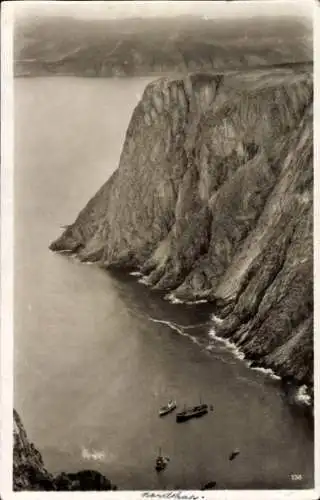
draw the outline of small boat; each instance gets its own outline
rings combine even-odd
[[[239,449],[235,449],[229,456],[229,460],[232,461],[239,455],[240,451]]]
[[[210,490],[215,488],[217,483],[215,482],[217,481],[211,481],[207,483],[200,489],[203,490]]]
[[[187,408],[185,407],[183,411],[176,414],[176,422],[180,423],[188,420],[192,418],[197,418],[202,416],[208,413],[208,406],[209,405],[200,403],[199,405],[193,407]]]
[[[160,417],[165,415],[173,411],[177,406],[176,401],[170,400],[168,404],[165,406],[161,407],[159,411],[159,415]]]
[[[159,456],[156,460],[156,463],[155,468],[157,472],[160,472],[166,468],[167,464],[167,463],[164,458]]]
[[[155,468],[157,472],[160,472],[164,470],[167,466],[167,464],[170,458],[164,457],[161,455],[161,447],[159,450],[159,454],[156,460]]]

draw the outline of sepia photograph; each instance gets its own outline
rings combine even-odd
[[[316,2],[306,0],[186,1],[37,1],[3,2],[13,26],[4,25],[13,40],[1,73],[12,94],[12,117],[12,154],[2,155],[2,244],[2,360],[5,356],[5,340],[12,338],[12,402],[0,401],[10,415],[10,479],[12,492],[61,492],[108,491],[122,499],[126,492],[136,492],[142,498],[175,498],[198,499],[221,492],[269,491],[270,500],[281,490],[299,494],[315,492],[314,283],[314,117],[313,24]],[[11,290],[5,264],[10,238],[3,220],[12,225],[12,311],[4,307]],[[12,175],[13,199],[6,202],[6,177]]]

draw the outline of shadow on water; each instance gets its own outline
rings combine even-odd
[[[212,304],[208,303],[200,303],[188,304],[184,303],[174,304],[164,299],[166,292],[151,289],[138,281],[137,277],[131,275],[123,271],[115,270],[108,270],[104,271],[109,275],[118,291],[121,298],[133,314],[140,314],[145,316],[147,311],[153,319],[166,320],[160,323],[162,328],[168,328],[174,333],[175,329],[171,327],[176,325],[184,333],[188,332],[194,336],[199,337],[199,345],[207,347],[210,342],[208,338],[208,333],[212,325],[210,318],[214,311]],[[314,421],[312,407],[296,400],[296,386],[292,381],[282,380],[275,380],[265,374],[264,378],[266,384],[281,389],[280,393],[281,397],[286,404],[295,418],[305,421],[305,424],[312,436],[314,435]],[[233,355],[230,351],[228,362],[234,363]],[[171,326],[165,323],[171,323]]]
[[[139,311],[150,311],[150,316],[155,315],[155,319],[162,319],[164,314],[180,325],[186,327],[197,325],[203,327],[203,331],[207,332],[210,325],[210,316],[212,313],[212,307],[209,303],[181,304],[173,304],[163,298],[166,293],[158,290],[152,290],[148,287],[138,282],[137,277],[131,275],[122,271],[109,270],[106,271],[113,281],[115,287],[118,288],[122,300],[127,304],[128,308],[138,308]]]

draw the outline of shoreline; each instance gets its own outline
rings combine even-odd
[[[166,341],[170,344],[170,349],[176,342],[178,347],[181,345],[181,351],[184,357],[184,351],[190,350],[193,355],[195,352],[195,358],[201,360],[198,362],[204,364],[208,362],[208,369],[212,370],[216,369],[214,365],[215,361],[211,355],[217,352],[225,361],[226,367],[220,370],[220,366],[218,363],[218,381],[221,373],[221,385],[223,394],[228,391],[231,399],[236,399],[239,395],[240,407],[244,406],[244,410],[246,410],[246,401],[243,401],[243,393],[247,390],[240,382],[239,387],[243,389],[238,392],[233,390],[233,384],[232,375],[235,381],[238,368],[241,373],[246,372],[247,367],[261,374],[252,373],[251,377],[249,371],[244,375],[247,377],[258,382],[256,385],[260,385],[263,390],[268,390],[268,388],[275,393],[275,398],[270,401],[275,401],[276,408],[278,409],[278,403],[281,410],[286,406],[286,399],[282,394],[281,383],[285,385],[287,383],[287,389],[292,382],[285,374],[290,372],[290,368],[284,363],[276,365],[275,370],[278,371],[284,375],[283,379],[277,375],[270,369],[257,366],[259,364],[254,360],[250,361],[250,357],[252,353],[248,348],[246,355],[241,351],[236,342],[231,342],[231,338],[238,342],[238,340],[236,336],[228,338],[219,337],[215,331],[219,332],[218,323],[221,319],[216,317],[217,325],[216,323],[217,328],[213,327],[212,313],[215,309],[215,305],[205,300],[193,300],[192,294],[188,296],[189,301],[186,301],[175,299],[174,294],[169,294],[166,296],[158,289],[149,285],[150,290],[146,289],[144,292],[140,285],[134,286],[137,277],[139,282],[143,274],[137,271],[133,271],[130,275],[135,278],[130,282],[131,278],[127,279],[127,283],[129,286],[124,287],[124,299],[127,292],[132,293],[131,297],[134,308],[138,305],[144,305],[143,301],[148,307],[149,295],[151,304],[146,313],[143,306],[141,309],[141,316],[144,321],[147,320],[146,330],[151,330],[150,338],[154,337],[153,332],[155,325],[149,324],[147,319],[149,314],[156,316],[159,318],[158,320],[150,318],[151,320],[166,324],[167,327],[175,329],[177,332],[175,334],[162,326],[158,325],[155,331],[161,340],[160,341],[160,348],[158,344],[154,343],[154,339],[151,339],[150,350],[150,356],[147,360],[151,359],[151,363],[154,364],[151,356],[161,354],[162,348],[162,335],[164,336]],[[109,280],[108,274],[113,274],[112,269],[109,269],[104,266],[102,260],[100,262],[94,262],[89,260],[85,262],[81,261],[81,255],[86,256],[85,252],[81,252],[82,248],[78,246],[80,259],[76,254],[76,252],[67,252],[70,259],[75,261],[76,263],[73,270],[75,276],[76,273],[81,272],[81,269],[76,267],[78,263],[83,263],[90,265],[94,265],[103,269],[104,273],[97,273],[93,270],[94,277],[98,274],[97,281],[98,283],[102,283],[101,287],[104,293],[104,281],[109,281],[107,280],[99,279],[105,272]],[[296,388],[295,401],[298,405],[304,404],[304,407],[310,408],[312,397],[308,393],[308,389],[305,385],[301,385]],[[100,452],[94,449],[87,448],[81,451],[82,458],[88,458],[90,454],[91,459],[95,459]],[[102,324],[101,341],[104,346],[105,340],[105,335],[104,330],[108,328],[109,320],[109,315],[104,315],[100,324]],[[89,311],[89,316],[88,327],[85,331],[90,335],[96,332],[96,323],[92,324],[91,320],[92,316],[94,320],[96,320],[95,315]],[[259,408],[259,388],[253,390],[255,397],[251,399],[253,400],[252,408],[256,410]],[[158,308],[152,308],[153,304],[153,300],[152,295],[162,300],[164,304],[167,302],[167,306],[161,306]],[[215,380],[210,371],[209,375],[210,385],[207,389],[210,398],[212,393]],[[104,309],[104,305],[99,300],[95,300],[96,306],[97,317],[100,317],[99,309]],[[194,378],[196,390],[203,385],[201,378],[197,379],[197,372]],[[138,322],[137,330],[142,340],[141,343],[145,350],[145,343],[142,341],[146,339],[140,332],[141,329],[144,333]],[[299,429],[300,422],[296,419],[291,435],[295,436],[295,432]],[[126,300],[125,299],[123,308],[125,311],[125,315],[129,309],[130,311],[131,302]],[[187,362],[185,366],[185,373],[190,373],[192,363],[189,362],[189,358],[187,358]],[[128,341],[128,333],[126,327],[122,329],[124,337],[123,336],[124,343]],[[180,363],[173,363],[173,366],[175,366],[178,374],[182,372]],[[121,273],[127,275],[129,271],[122,267],[118,276],[121,281]],[[284,426],[280,427],[284,433],[288,425],[285,420],[281,420],[281,426],[284,421]],[[74,312],[70,307],[67,311],[68,317],[71,317],[71,322]],[[263,412],[269,403],[268,398],[261,406]],[[155,365],[156,378],[162,370],[157,365]],[[280,383],[268,382],[266,375],[274,380],[280,381]],[[97,252],[93,255],[89,255],[88,259],[97,259]],[[188,339],[177,338],[177,333],[188,337]],[[60,350],[61,342],[59,337],[57,337],[57,345]],[[205,322],[207,318],[208,320],[205,324],[201,325],[200,324],[202,316]],[[90,283],[90,277],[89,279],[90,270],[86,270],[89,272],[83,274],[88,275],[88,283]],[[159,320],[172,319],[177,323],[167,321],[167,322]],[[230,387],[228,387],[228,374],[230,371]],[[116,363],[120,362],[121,356],[117,355]],[[232,366],[227,366],[227,364],[231,365],[233,364],[239,366],[234,368],[234,374]],[[232,422],[235,417],[236,413],[234,412],[231,414]],[[189,341],[197,343],[197,347],[191,345]],[[115,317],[119,315],[120,307],[119,311],[115,310]],[[198,355],[197,351],[199,351],[198,345],[203,352]],[[187,316],[187,311],[193,311],[194,313],[191,312],[191,316]],[[241,364],[234,360],[234,358],[243,361]],[[82,397],[83,389],[80,387],[79,391]],[[237,431],[237,436],[241,437],[242,433]],[[199,320],[199,325],[194,325],[192,324]],[[291,413],[291,410],[287,412],[285,408],[285,415]],[[48,303],[49,308],[53,309],[52,304]],[[89,368],[92,364],[91,358],[88,365]],[[85,285],[84,290],[85,294],[88,292]],[[76,336],[75,342],[79,342],[78,340],[79,336]],[[287,453],[290,444],[285,447]],[[79,294],[77,287],[75,287],[76,294]],[[63,272],[65,269],[63,264],[61,267]],[[200,310],[200,315],[198,318],[197,311]],[[148,285],[148,278],[146,282],[142,284]],[[210,345],[213,352],[209,354],[210,349]],[[312,389],[312,380],[310,380],[310,386]],[[229,434],[227,430],[226,435],[232,434],[232,430]],[[134,296],[141,294],[141,298]],[[256,429],[260,430],[260,423]],[[275,428],[277,425],[277,420],[275,420]],[[67,268],[70,267],[67,260]],[[133,309],[133,315],[137,310]],[[180,324],[187,326],[182,326],[179,330]],[[224,331],[220,331],[221,335],[223,335]],[[196,293],[194,293],[194,298],[197,297]],[[204,358],[208,353],[207,360]],[[169,369],[165,372],[170,374]],[[179,307],[180,303],[184,307]],[[133,322],[129,322],[129,327]],[[271,362],[268,357],[267,362]],[[111,378],[111,388],[113,384]],[[43,300],[40,295],[40,301]],[[149,337],[146,337],[148,343]],[[260,337],[258,337],[258,341],[260,342]],[[67,365],[70,363],[67,359]],[[218,393],[220,396],[220,387]],[[209,351],[207,354],[204,350]],[[144,367],[142,373],[146,370],[145,369]],[[248,422],[245,418],[243,421]],[[145,269],[143,265],[141,269]],[[96,290],[93,286],[92,290]],[[175,315],[175,311],[177,311],[177,315]],[[144,362],[140,366],[144,366]],[[291,366],[295,366],[294,362]],[[222,376],[226,373],[226,377]],[[117,381],[117,377],[113,380]],[[200,292],[199,297],[202,297]],[[50,399],[50,393],[48,392],[49,397]],[[280,413],[281,417],[284,414]],[[299,451],[299,455],[301,458],[300,451]],[[294,376],[297,375],[295,371]],[[87,373],[86,378],[89,377]],[[212,378],[213,383],[210,382]],[[61,219],[66,217],[62,216]],[[298,373],[297,378],[300,376]],[[259,271],[259,267],[261,266],[257,266]],[[113,286],[112,280],[110,280]],[[140,358],[143,360],[146,358]],[[60,411],[58,406],[58,411]],[[221,421],[225,422],[226,420]],[[268,433],[263,434],[267,435]]]
[[[245,366],[268,377],[273,380],[278,381],[282,384],[284,393],[289,395],[289,399],[298,407],[302,407],[307,410],[308,416],[314,420],[314,403],[312,395],[313,388],[305,384],[299,384],[297,380],[292,379],[288,380],[283,376],[278,375],[275,371],[268,367],[264,367],[244,354],[238,346],[227,338],[217,335],[214,329],[214,325],[223,323],[223,319],[218,317],[213,312],[208,320],[208,325],[211,324],[208,334],[211,339],[224,345],[227,351],[231,353],[237,359],[244,362]],[[210,304],[207,300],[203,299],[191,301],[185,301],[175,298],[174,293],[161,293],[161,299],[173,305],[191,306],[193,305]],[[200,325],[184,326],[174,324],[170,321],[154,319],[150,317],[151,321],[163,323],[170,328],[178,332],[178,334],[188,337],[194,343],[198,344],[198,340],[191,335],[183,331],[184,329],[198,326]],[[123,269],[118,269],[116,273],[126,277],[130,276],[138,283],[150,288],[147,278],[143,273],[137,270],[128,271]],[[81,261],[77,255],[71,251],[59,251],[56,252],[82,264],[88,264],[100,267],[98,262],[93,262]],[[115,273],[115,270],[110,270],[103,268],[105,271]],[[206,349],[210,352],[210,346]]]
[[[246,357],[246,356],[237,345],[228,339],[218,336],[215,332],[213,327],[209,333],[210,337],[214,340],[218,342],[223,344],[227,350],[233,354],[235,358],[239,359],[240,361],[244,361],[246,366],[252,370],[261,373],[266,376],[276,381],[280,381],[282,384],[286,384],[284,378],[278,375],[270,368],[266,368],[262,366],[256,365],[255,366],[255,362]],[[294,403],[299,406],[303,406],[310,409],[313,407],[312,401],[312,397],[309,393],[311,388],[304,384],[299,384],[295,381],[290,383],[290,387],[294,393],[293,395]]]
[[[284,378],[276,373],[273,369],[259,365],[256,361],[250,360],[235,343],[224,337],[218,336],[214,329],[215,324],[221,324],[224,320],[212,314],[210,320],[212,326],[208,333],[211,339],[224,345],[227,351],[231,353],[237,359],[244,362],[246,366],[252,370],[263,374],[273,380],[281,382],[284,392],[289,388],[290,398],[296,406],[305,408],[314,420],[314,408],[313,399],[311,394],[312,388],[305,384],[299,384],[298,381],[293,380],[288,383]],[[194,305],[204,303],[208,304],[207,300],[203,299],[191,301],[184,301],[175,297],[173,292],[162,297],[162,299],[167,301],[174,305]],[[140,271],[133,271],[128,274],[138,279],[138,283],[148,287],[147,277],[143,275]],[[149,318],[153,321],[162,322],[180,334],[184,336],[192,337],[179,329],[180,325],[171,325],[169,321],[162,321]],[[193,343],[198,343],[192,338]]]

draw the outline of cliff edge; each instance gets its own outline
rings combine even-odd
[[[162,78],[148,85],[132,116],[127,132],[118,168],[81,212],[77,218],[50,247],[54,251],[71,252],[84,261],[98,262],[107,268],[121,268],[141,271],[148,286],[166,291],[169,297],[184,300],[204,299],[212,303],[214,331],[220,336],[229,337],[258,365],[273,368],[280,376],[312,386],[313,378],[313,86],[312,65],[297,64],[263,69],[192,75],[179,79]]]

